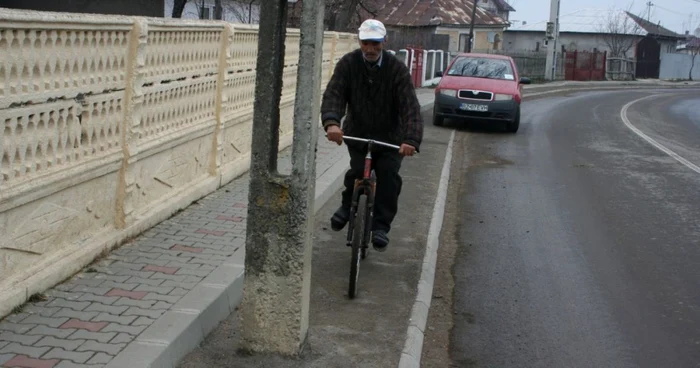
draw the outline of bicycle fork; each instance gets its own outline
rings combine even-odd
[[[368,199],[367,204],[367,216],[365,216],[365,224],[362,244],[366,246],[369,242],[371,231],[371,227],[373,223],[373,212],[375,198],[376,184],[376,178],[372,169],[372,164],[371,145],[369,146],[365,161],[363,175],[363,179],[356,179],[354,187],[351,205],[350,218],[348,225],[347,243],[348,247],[352,244],[354,223],[356,219],[356,215],[359,197],[362,193],[366,194]]]

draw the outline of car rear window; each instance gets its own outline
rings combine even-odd
[[[514,75],[513,70],[508,60],[473,57],[459,56],[446,75],[454,76],[458,76],[484,78],[510,80],[514,80]]]

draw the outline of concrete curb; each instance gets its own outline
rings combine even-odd
[[[413,307],[407,331],[407,335],[398,368],[416,368],[420,367],[424,335],[431,303],[437,259],[437,253],[439,246],[439,241],[445,210],[451,169],[452,153],[455,135],[454,129],[447,148],[430,226],[428,234],[425,254],[422,266],[421,276],[418,285],[416,300]]]

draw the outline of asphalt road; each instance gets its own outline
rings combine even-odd
[[[310,324],[306,352],[299,360],[265,355],[248,356],[239,352],[238,314],[234,313],[211,333],[200,347],[191,353],[179,364],[179,368],[199,368],[232,367],[289,368],[293,367],[320,368],[396,367],[404,346],[411,310],[415,300],[432,213],[446,151],[451,131],[427,125],[420,155],[404,159],[401,171],[404,182],[399,202],[399,213],[391,227],[389,248],[382,254],[371,249],[368,258],[361,264],[359,294],[354,300],[348,300],[347,293],[351,255],[345,244],[346,232],[334,232],[330,230],[329,219],[340,203],[339,191],[316,215],[311,287]]]
[[[456,159],[463,164],[453,166],[447,226],[443,230],[436,290],[426,338],[425,366],[478,367],[700,367],[700,168],[700,90],[650,90],[646,91],[584,92],[530,100],[523,103],[521,129],[515,136],[500,132],[482,124],[465,127],[449,123],[458,129]],[[624,119],[620,110],[634,100],[656,94],[661,95],[630,105]],[[450,356],[439,354],[444,345]]]

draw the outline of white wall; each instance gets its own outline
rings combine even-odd
[[[504,34],[504,49],[508,51],[535,51],[539,41],[539,51],[546,51],[547,47],[544,42],[545,32],[533,31],[506,31]],[[606,51],[610,54],[610,49],[599,35],[591,33],[582,33],[564,32],[560,34],[559,45],[565,47],[567,51],[592,51],[596,49],[600,51]],[[634,56],[634,46],[628,52],[628,57]]]
[[[660,79],[688,79],[692,59],[691,55],[679,53],[662,53],[661,58]],[[700,80],[700,55],[695,57],[695,64],[693,70],[693,80]]]
[[[252,4],[252,10],[249,14],[250,1],[242,1],[222,0],[222,3],[224,12],[223,16],[224,20],[235,23],[249,23],[249,15],[251,19],[251,24],[259,24],[260,14],[259,4]],[[189,0],[186,5],[182,15],[182,19],[200,19],[200,15],[202,2],[209,13],[209,19],[213,19],[214,9],[215,4],[214,0]],[[174,4],[174,0],[165,0],[165,18],[171,18]]]

